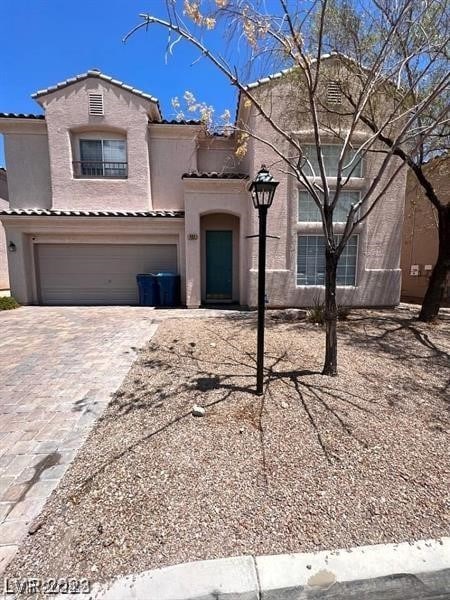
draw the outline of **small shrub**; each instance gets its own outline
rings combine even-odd
[[[11,310],[19,307],[20,306],[14,298],[10,297],[0,297],[0,311],[5,310]]]
[[[338,320],[347,320],[350,314],[351,314],[351,310],[349,306],[338,305],[337,312],[337,316]]]
[[[312,323],[316,323],[322,325],[325,323],[325,306],[323,301],[322,303],[319,299],[315,299],[314,304],[312,308],[308,310],[307,315],[307,320]],[[337,320],[346,320],[349,316],[351,312],[350,308],[342,305],[338,305],[337,310]]]
[[[325,310],[324,303],[319,300],[321,299],[315,299],[313,307],[308,310],[307,315],[307,320],[312,323],[323,325],[325,322]]]

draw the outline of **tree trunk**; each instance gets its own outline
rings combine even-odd
[[[419,321],[429,322],[435,319],[438,315],[444,293],[446,283],[447,275],[450,269],[450,203],[445,206],[441,206],[438,213],[439,247],[437,260],[432,272],[424,298],[419,316]]]
[[[337,376],[337,313],[336,290],[336,280],[337,264],[338,260],[334,251],[331,251],[327,246],[326,251],[326,264],[325,287],[325,308],[326,342],[326,348],[325,359],[322,375]]]

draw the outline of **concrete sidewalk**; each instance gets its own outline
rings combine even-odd
[[[367,546],[350,549],[303,554],[252,557],[246,556],[181,564],[140,574],[117,578],[107,584],[93,584],[89,598],[97,600],[305,600],[309,599],[332,600],[442,600],[450,598],[450,538],[407,543]],[[83,597],[79,595],[60,595],[58,600]]]

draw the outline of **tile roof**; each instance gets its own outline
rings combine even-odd
[[[117,211],[109,210],[105,211],[69,210],[30,208],[25,209],[21,208],[17,208],[0,211],[0,216],[39,216],[96,217],[149,217],[156,218],[160,217],[179,218],[184,218],[184,211],[178,210],[163,210],[141,211]]]
[[[163,119],[161,120],[149,120],[149,124],[155,124],[176,125],[203,125],[202,121],[198,120],[169,120]]]
[[[88,78],[93,77],[106,81],[136,95],[151,101],[159,105],[158,99],[140,90],[104,74],[98,70],[93,69],[86,72],[67,79],[54,85],[36,92],[30,96],[34,99],[41,97]]]
[[[248,174],[238,173],[233,173],[211,172],[191,172],[189,173],[185,173],[182,175],[182,179],[186,178],[209,179],[221,179],[242,180],[250,178]]]
[[[35,114],[15,113],[0,113],[0,118],[7,118],[28,119],[45,119],[45,116],[41,114]]]
[[[269,83],[270,81],[278,79],[292,72],[299,67],[293,66],[259,79],[244,86],[246,90],[250,90],[265,84]],[[335,51],[330,53],[321,55],[320,60],[327,60],[334,57],[349,58],[344,55]],[[311,65],[317,62],[316,58],[311,59]]]

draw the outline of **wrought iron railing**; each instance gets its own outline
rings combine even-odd
[[[73,161],[73,167],[74,177],[79,178],[128,178],[128,166],[127,162],[101,161]]]

